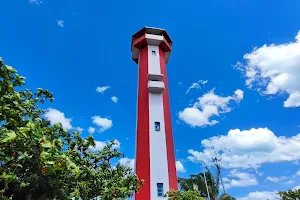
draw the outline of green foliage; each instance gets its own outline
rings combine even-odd
[[[220,196],[219,200],[236,200],[233,196],[232,198],[229,194],[224,194]]]
[[[190,175],[190,178],[184,179],[186,178],[179,178],[179,182],[182,191],[198,191],[203,197],[207,197],[207,193],[204,176],[204,174],[203,172],[196,175]],[[219,180],[220,168],[217,168],[217,174],[216,179],[214,176],[211,171],[207,168],[206,169],[205,175],[206,177],[207,183],[210,196],[213,199],[217,198],[217,197],[219,193]]]
[[[115,158],[120,158],[124,154],[113,148],[114,140],[100,151],[95,152],[89,151],[89,147],[96,146],[93,137],[82,138],[78,132],[70,132],[62,128],[62,124],[56,124],[51,126],[49,121],[45,120],[41,115],[45,112],[38,107],[47,100],[53,101],[53,95],[49,91],[38,88],[36,93],[24,88],[25,82],[25,77],[19,76],[14,68],[3,64],[2,58],[0,61],[0,199],[34,199],[38,200],[55,199],[89,199],[99,197],[104,200],[123,198],[131,196],[133,191],[138,191],[139,187],[141,183],[135,174],[132,174],[131,169],[118,165],[112,168],[111,160]]]
[[[300,200],[300,189],[297,189],[293,191],[291,190],[289,190],[284,192],[280,192],[278,193],[280,196],[282,200]]]
[[[205,200],[205,198],[201,197],[199,193],[200,192],[193,191],[189,190],[191,191],[176,191],[172,190],[172,191],[167,192],[165,196],[166,198],[167,196],[169,200]]]
[[[215,163],[215,166],[217,170],[215,177],[212,172],[206,166],[206,172],[204,172],[194,175],[190,175],[190,178],[179,178],[178,181],[182,192],[194,191],[198,193],[200,197],[208,197],[207,192],[205,181],[204,174],[205,173],[206,181],[207,181],[208,189],[210,196],[212,200],[218,199],[217,198],[219,194],[219,186],[221,169],[219,165]],[[220,200],[234,200],[236,199],[227,194],[223,194],[219,199]]]

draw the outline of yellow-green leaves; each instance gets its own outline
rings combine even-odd
[[[28,127],[21,127],[18,129],[21,134],[25,137],[27,138],[29,136],[30,128]]]
[[[16,133],[13,131],[8,131],[5,135],[4,133],[4,137],[1,141],[1,142],[6,143],[10,142],[16,139]]]
[[[47,141],[43,141],[41,145],[42,147],[47,148],[52,148],[53,146],[53,144],[49,141],[45,140]]]

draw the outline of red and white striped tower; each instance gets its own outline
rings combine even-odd
[[[136,149],[136,173],[140,179],[144,179],[144,185],[139,192],[135,194],[135,200],[160,200],[164,199],[163,194],[172,189],[176,190],[178,189],[176,169],[176,165],[173,140],[168,89],[166,67],[171,51],[172,42],[166,31],[161,29],[155,28],[145,27],[133,35],[132,40],[132,55],[133,59],[138,65],[138,99]]]

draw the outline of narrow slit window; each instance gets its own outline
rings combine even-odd
[[[160,131],[160,122],[155,122],[155,131]]]
[[[156,51],[153,50],[152,53],[152,55],[156,56],[154,55],[156,55]]]
[[[163,183],[157,183],[157,196],[159,197],[163,197],[164,196],[163,187]]]

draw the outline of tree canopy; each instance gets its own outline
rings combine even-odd
[[[95,143],[92,135],[84,138],[77,132],[72,132],[63,128],[60,123],[53,125],[43,117],[44,110],[39,107],[47,100],[54,101],[53,94],[47,90],[39,88],[34,92],[25,88],[25,77],[20,76],[14,68],[4,64],[0,57],[0,199],[33,199],[37,200],[58,199],[85,199],[98,198],[105,200],[130,197],[133,191],[138,191],[139,187],[141,183],[136,175],[132,173],[131,169],[120,165],[113,166],[112,160],[124,156],[121,152],[113,148],[115,142],[112,141],[100,151],[90,151],[90,147],[95,147]]]
[[[189,194],[195,194],[194,192],[195,192],[200,196],[203,197],[207,198],[208,197],[207,192],[205,181],[205,177],[207,179],[206,180],[210,197],[213,200],[218,199],[218,198],[219,194],[219,186],[221,169],[219,165],[215,164],[216,170],[217,168],[216,175],[213,174],[208,167],[206,167],[206,171],[198,174],[193,175],[195,174],[190,175],[190,178],[180,178],[178,179],[181,190],[181,193],[195,191]],[[228,194],[223,194],[219,199],[220,200],[233,200],[236,199],[232,197]]]
[[[280,196],[282,200],[300,200],[300,189],[296,189],[294,190],[289,190],[284,192],[280,192],[278,193]]]
[[[177,191],[174,190],[167,192],[165,196],[168,197],[169,200],[204,200],[206,199],[202,197],[199,192],[190,190],[188,191]]]

